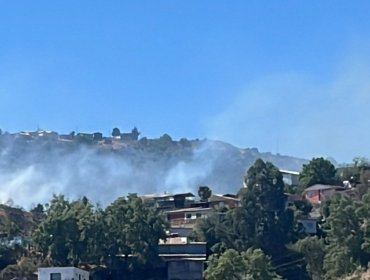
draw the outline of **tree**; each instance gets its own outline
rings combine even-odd
[[[115,137],[119,137],[121,134],[120,130],[117,128],[113,128],[112,132],[112,136]]]
[[[246,269],[246,264],[239,252],[233,249],[227,249],[224,253],[220,255],[214,254],[210,256],[208,264],[208,268],[205,270],[204,275],[206,280],[216,280],[231,279],[229,280],[238,279],[245,279]]]
[[[126,198],[119,198],[105,209],[94,209],[86,197],[70,202],[60,195],[53,197],[46,211],[46,216],[34,233],[33,238],[36,248],[50,264],[61,266],[77,266],[82,263],[104,264],[109,270],[119,272],[124,271],[131,271],[134,279],[143,279],[142,274],[145,269],[152,267],[158,260],[158,245],[159,239],[165,239],[167,223],[163,217],[156,209],[146,207],[140,198],[135,195],[130,195]]]
[[[56,265],[78,265],[81,261],[85,261],[91,257],[92,253],[89,247],[91,240],[90,234],[95,231],[93,229],[94,224],[93,211],[92,205],[84,200],[79,200],[71,202],[67,201],[61,194],[60,196],[54,196],[50,203],[50,205],[46,212],[46,216],[38,227],[33,236],[34,242],[39,251],[42,252],[44,257],[50,258],[51,262]]]
[[[267,254],[274,258],[279,256],[286,251],[285,245],[294,240],[295,240],[295,234],[294,213],[292,209],[286,207],[286,198],[284,194],[284,185],[281,174],[275,166],[268,162],[266,163],[259,158],[248,171],[245,179],[247,187],[240,190],[241,205],[222,214],[215,217],[211,217],[200,223],[196,229],[196,236],[201,240],[209,240],[210,246],[214,252],[218,252],[223,248],[244,251],[251,247],[260,248]]]
[[[131,132],[131,134],[133,138],[133,140],[137,141],[140,134],[140,133],[136,127],[134,127]]]
[[[325,241],[329,244],[325,247],[327,252],[324,259],[324,268],[326,272],[326,279],[336,279],[341,276],[346,275],[354,271],[358,265],[367,265],[370,259],[368,255],[364,253],[362,248],[363,240],[363,226],[361,225],[365,217],[361,217],[361,202],[356,202],[351,199],[337,195],[327,204],[327,214],[326,221],[324,225],[327,236]]]
[[[336,170],[333,164],[329,161],[322,158],[313,158],[309,163],[304,165],[299,177],[299,191],[303,191],[306,188],[315,184],[334,184],[337,182],[336,175]]]
[[[199,186],[198,190],[198,194],[200,198],[201,201],[203,202],[207,202],[210,197],[211,197],[212,193],[211,189],[207,186]]]
[[[38,203],[37,206],[36,206],[30,210],[30,212],[32,215],[33,220],[36,224],[40,224],[45,217],[45,215],[44,208],[42,204]]]
[[[220,255],[215,254],[210,257],[207,269],[204,274],[206,280],[222,280],[226,279],[235,280],[266,280],[281,279],[281,277],[274,271],[269,258],[265,255],[261,249],[249,249],[246,251],[241,253],[233,249],[229,249]]]
[[[34,274],[37,269],[37,265],[38,263],[37,259],[35,259],[27,257],[23,257],[15,264],[13,264],[9,265],[2,270],[0,274],[0,279],[5,279],[3,280],[12,279],[32,279],[34,278]]]
[[[141,199],[137,195],[131,194],[127,198],[121,197],[108,206],[104,212],[103,224],[105,232],[104,239],[102,242],[101,255],[104,262],[107,266],[114,270],[133,270],[134,267],[137,279],[142,279],[140,275],[145,268],[149,268],[158,261],[158,245],[159,239],[166,239],[166,233],[165,231],[167,226],[164,217],[153,208],[146,207]]]
[[[272,256],[280,254],[285,248],[285,244],[289,243],[293,237],[294,214],[292,210],[286,207],[286,197],[284,193],[284,184],[281,173],[272,163],[258,159],[249,169],[245,178],[245,182],[246,188],[241,190],[241,207],[235,209],[234,214],[235,218],[240,221],[236,225],[239,235],[245,240],[259,248],[262,248],[267,253]]]
[[[306,269],[312,279],[313,280],[322,280],[325,273],[323,266],[325,255],[326,254],[324,241],[316,236],[310,236],[299,240],[295,243],[293,247],[299,252],[303,255],[306,263]]]

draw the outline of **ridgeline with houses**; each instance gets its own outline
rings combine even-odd
[[[68,193],[72,198],[85,193],[94,201],[105,205],[113,200],[116,196],[135,192],[141,194],[161,192],[165,191],[172,192],[196,191],[196,185],[211,185],[216,192],[223,193],[235,193],[242,186],[244,171],[258,158],[272,162],[281,169],[298,171],[308,160],[266,152],[260,152],[255,148],[239,148],[224,142],[205,139],[189,139],[183,138],[176,140],[166,133],[157,138],[149,138],[142,135],[137,128],[124,132],[115,127],[108,136],[100,132],[72,132],[68,134],[63,134],[53,131],[38,130],[13,133],[3,132],[0,136],[0,178],[3,184],[3,196],[0,196],[0,202],[5,202],[11,197],[16,204],[26,205],[26,201],[13,198],[14,189],[19,188],[30,193],[23,194],[30,197],[28,205],[39,202],[31,197],[45,197],[45,193]]]

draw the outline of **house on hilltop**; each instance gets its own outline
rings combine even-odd
[[[358,192],[356,188],[347,188],[342,186],[330,185],[319,184],[315,184],[315,185],[309,187],[304,190],[303,194],[305,199],[308,201],[312,204],[319,204],[337,194],[355,199],[357,199],[359,196]]]
[[[50,131],[38,130],[36,131],[24,131],[17,133],[14,134],[14,135],[16,139],[27,140],[35,140],[39,139],[46,140],[57,140],[58,138],[58,133],[53,131]]]
[[[172,209],[188,207],[190,207],[193,202],[194,204],[194,201],[195,195],[189,192],[190,193],[182,193],[173,195],[171,194],[152,194],[141,196],[141,198],[146,205],[149,206],[153,206],[159,209],[165,210]]]
[[[140,134],[140,133],[136,127],[134,127],[130,133],[122,133],[120,134],[120,138],[121,140],[126,142],[137,141]]]

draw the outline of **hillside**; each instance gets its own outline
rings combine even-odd
[[[54,132],[36,132],[32,133],[0,134],[0,172],[1,188],[0,201],[5,202],[11,198],[17,205],[28,207],[39,202],[47,202],[53,193],[62,193],[72,198],[87,195],[91,200],[104,205],[117,197],[130,193],[153,193],[195,191],[199,185],[208,185],[217,193],[235,192],[241,187],[245,170],[258,158],[270,161],[281,169],[299,170],[306,160],[292,157],[259,152],[256,148],[251,148],[242,149],[220,141],[204,140],[191,140],[183,139],[176,141],[166,134],[156,139],[138,138],[137,134],[123,133],[116,137],[103,137],[101,133],[60,135]]]
[[[14,236],[19,235],[26,236],[30,235],[31,230],[35,227],[35,223],[33,219],[32,214],[21,209],[12,207],[6,205],[0,204],[0,231],[2,236],[8,236],[9,234]]]

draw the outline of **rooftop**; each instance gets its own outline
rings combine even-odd
[[[342,190],[346,189],[342,186],[328,185],[322,184],[317,184],[313,185],[305,189],[304,192],[320,190],[327,190],[331,189]]]
[[[186,208],[178,209],[174,210],[166,211],[166,213],[173,213],[190,212],[207,211],[211,211],[213,209],[211,208],[195,207],[191,208]]]

